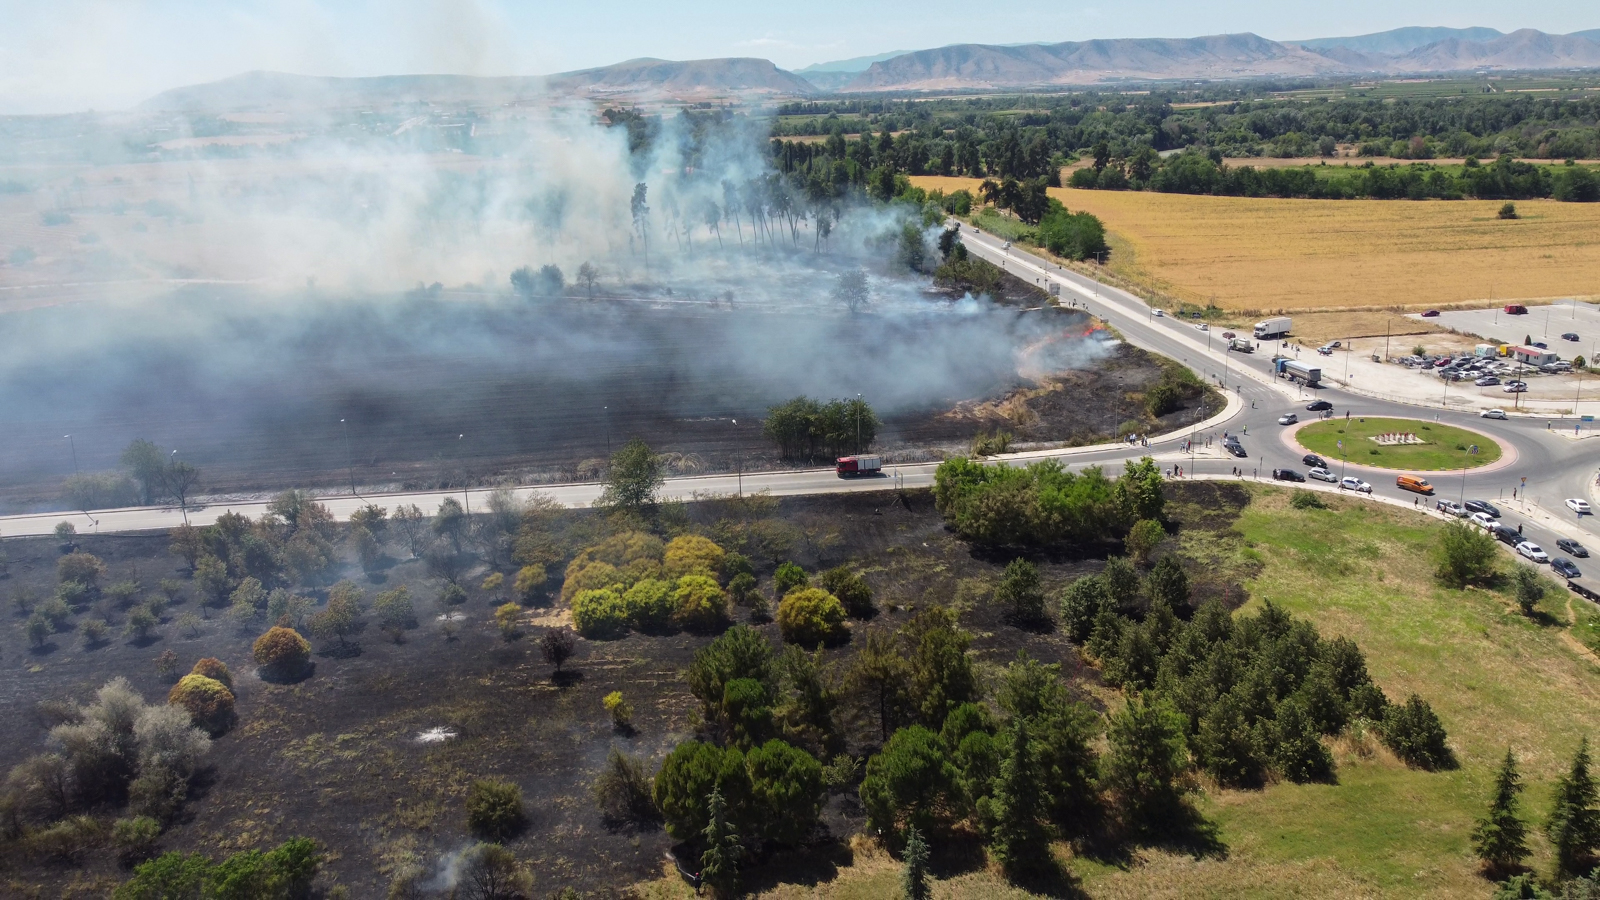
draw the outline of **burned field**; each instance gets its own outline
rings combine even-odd
[[[1087,317],[1044,306],[1030,287],[1012,280],[996,302],[886,280],[883,301],[854,316],[820,300],[750,302],[659,287],[591,301],[574,296],[541,300],[449,291],[362,300],[299,296],[284,298],[199,286],[169,297],[157,317],[145,303],[71,305],[8,315],[18,352],[0,372],[8,441],[0,453],[0,503],[12,510],[59,507],[61,483],[73,473],[116,469],[121,451],[135,437],[151,440],[205,471],[205,493],[232,495],[355,484],[372,490],[595,478],[610,450],[637,436],[665,455],[677,474],[787,467],[760,431],[766,408],[797,396],[865,398],[884,422],[874,449],[907,461],[966,452],[975,434],[1007,430],[1020,442],[1081,444],[1107,438],[1125,424],[1140,432],[1180,425],[1199,415],[1198,401],[1155,419],[1146,412],[1142,395],[1165,371],[1155,357],[1093,337]]]
[[[589,793],[613,746],[656,765],[674,745],[697,735],[697,709],[681,673],[712,637],[684,632],[582,641],[558,678],[539,653],[540,635],[571,623],[571,612],[559,597],[561,569],[576,551],[620,526],[591,511],[562,513],[548,536],[562,556],[543,592],[522,610],[509,640],[493,621],[505,591],[479,589],[485,575],[505,568],[492,551],[469,550],[472,561],[454,574],[469,594],[458,606],[439,601],[444,583],[391,532],[369,574],[347,561],[326,577],[350,577],[369,595],[405,585],[416,602],[416,625],[395,638],[369,623],[345,640],[318,640],[310,674],[289,684],[258,678],[249,645],[262,626],[243,628],[219,610],[204,611],[183,562],[168,552],[168,536],[83,537],[76,548],[105,560],[107,582],[138,580],[148,595],[162,578],[183,582],[148,639],[113,638],[87,647],[70,625],[31,647],[18,597],[40,599],[53,592],[62,548],[44,538],[5,541],[8,627],[0,633],[0,715],[15,725],[0,736],[0,765],[8,768],[41,749],[63,701],[82,701],[113,676],[125,676],[148,701],[161,702],[174,679],[158,674],[154,661],[167,649],[177,654],[179,673],[201,657],[216,656],[233,669],[238,722],[216,741],[188,800],[160,840],[160,850],[197,850],[214,858],[304,834],[319,841],[329,853],[324,875],[359,896],[378,896],[407,865],[423,867],[433,888],[445,887],[454,857],[473,842],[464,824],[463,797],[473,779],[492,777],[521,786],[528,816],[524,828],[506,843],[533,873],[536,897],[571,885],[587,896],[618,896],[632,883],[660,876],[674,841],[658,827],[620,826],[603,819]],[[845,752],[860,759],[875,750],[881,737],[870,701],[848,689],[843,676],[870,628],[895,629],[934,604],[951,607],[969,632],[979,676],[989,679],[1021,650],[1060,667],[1072,691],[1099,706],[1099,680],[1062,633],[1017,627],[992,597],[1009,557],[978,552],[948,532],[927,491],[784,499],[717,500],[688,505],[654,526],[666,533],[701,533],[750,555],[759,592],[771,597],[777,564],[793,559],[811,573],[846,563],[871,584],[878,613],[850,625],[850,640],[823,652],[828,676],[841,691],[840,724]],[[819,827],[798,849],[750,868],[754,889],[781,880],[823,880],[851,859],[849,839],[866,821],[852,784],[830,792]],[[128,875],[108,853],[84,852],[70,860],[41,860],[10,844],[0,879],[8,896],[102,896]],[[1249,495],[1227,484],[1168,485],[1175,527],[1225,531]],[[1049,597],[1080,575],[1098,571],[1117,545],[1036,556]],[[1194,594],[1244,601],[1239,585],[1196,571]],[[601,698],[620,689],[634,709],[631,730],[613,728]],[[735,607],[734,620],[753,624],[775,646],[781,645],[778,627]],[[104,615],[119,627],[127,613],[97,606],[74,619]],[[305,593],[326,605],[326,587]],[[82,812],[111,817],[114,809],[92,808]]]

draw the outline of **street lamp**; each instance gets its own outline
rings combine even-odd
[[[189,524],[187,519],[186,504],[186,500],[180,499],[180,507],[185,525]],[[178,449],[173,449],[169,455],[169,468],[175,463],[175,459]]]
[[[75,451],[75,444],[72,435],[68,434],[63,437],[68,440],[74,467],[74,476],[80,475],[77,457]]]
[[[742,499],[742,446],[738,441],[736,433],[735,437],[736,445],[736,467],[738,482],[738,496]],[[731,419],[733,425],[737,427],[737,419]]]
[[[464,512],[470,515],[470,503],[468,493],[468,479],[461,441],[464,439],[464,434],[458,434],[458,461],[462,463],[463,486],[463,500]]]
[[[858,456],[861,451],[861,437],[860,433],[861,427],[861,418],[862,396],[858,391],[856,409],[855,407],[856,433],[855,452]]]

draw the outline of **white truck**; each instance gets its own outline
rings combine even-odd
[[[1291,317],[1274,317],[1257,323],[1252,331],[1257,339],[1266,340],[1276,339],[1289,335],[1291,327]]]

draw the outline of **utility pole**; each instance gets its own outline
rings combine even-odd
[[[353,473],[353,453],[349,433],[347,420],[341,417],[340,422],[343,427],[344,435],[347,446],[347,467],[349,475],[352,495],[357,496]]]
[[[458,460],[462,463],[463,486],[463,504],[465,513],[470,515],[470,503],[468,493],[468,480],[464,457],[461,449],[463,445],[461,442],[464,438],[464,434],[458,434]]]
[[[855,453],[860,456],[861,450],[861,417],[862,395],[858,392],[857,399],[857,405],[855,410],[856,426],[856,432]]]
[[[187,519],[186,504],[186,500],[179,501],[185,525],[189,524]],[[169,467],[175,462],[175,458],[178,450],[174,448],[169,455]]]

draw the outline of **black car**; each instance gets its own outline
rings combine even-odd
[[[1566,578],[1570,579],[1581,578],[1581,572],[1575,564],[1566,558],[1558,557],[1551,561],[1551,569],[1556,573]]]
[[[1314,401],[1306,406],[1307,411],[1324,411],[1333,409],[1333,404],[1329,401],[1320,399]]]
[[[1294,470],[1288,469],[1274,469],[1271,476],[1276,480],[1301,483],[1305,482],[1305,477]]]
[[[1575,342],[1580,340],[1578,333],[1568,332],[1561,335],[1563,340],[1571,341]]]
[[[1238,439],[1230,437],[1224,441],[1224,448],[1233,455],[1240,458],[1244,458],[1248,456]]]
[[[1302,463],[1312,468],[1328,468],[1328,464],[1323,458],[1316,454],[1306,454],[1302,459]]]
[[[1514,546],[1523,540],[1521,533],[1515,528],[1503,525],[1498,525],[1493,528],[1491,533],[1499,540],[1510,545]]]
[[[1494,505],[1488,501],[1479,499],[1471,499],[1464,502],[1464,507],[1469,513],[1474,512],[1483,512],[1495,518],[1500,518],[1502,514],[1500,510]]]
[[[1558,549],[1575,557],[1586,558],[1589,556],[1588,552],[1582,544],[1574,540],[1563,538],[1556,541],[1556,545]]]

